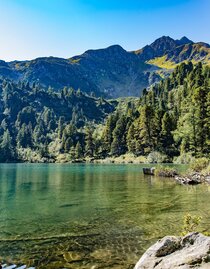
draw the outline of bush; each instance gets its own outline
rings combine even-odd
[[[175,177],[173,176],[177,175],[177,173],[176,169],[172,168],[173,167],[163,166],[158,166],[155,170],[155,175],[165,177]]]
[[[202,217],[198,216],[193,216],[188,213],[184,217],[182,230],[182,234],[183,236],[189,233],[194,232],[198,232],[198,230]]]
[[[174,158],[174,163],[177,164],[189,164],[193,162],[194,162],[195,159],[190,152],[188,153],[184,153],[182,154],[178,157]]]
[[[206,169],[209,164],[209,159],[202,157],[204,158],[199,158],[194,160],[190,165],[190,169],[195,172],[200,172],[205,169]]]
[[[166,155],[161,153],[157,151],[154,151],[150,153],[147,158],[147,162],[150,163],[162,163],[167,161],[167,157]]]
[[[205,168],[200,172],[205,176],[210,176],[210,164]]]

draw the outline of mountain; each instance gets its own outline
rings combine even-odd
[[[149,82],[154,77],[150,75],[150,70],[154,69],[149,65],[140,61],[136,55],[126,51],[118,45],[114,45],[105,49],[93,50],[88,50],[82,55],[73,57],[69,59],[64,59],[52,57],[38,58],[34,60],[21,62],[17,61],[6,63],[2,61],[0,63],[0,77],[15,80],[28,81],[31,83],[38,83],[42,86],[46,87],[50,86],[58,90],[59,90],[66,86],[76,89],[80,88],[83,91],[89,94],[92,92],[97,96],[102,96],[112,98],[123,96],[137,96],[140,94],[140,90],[148,86]]]
[[[179,40],[175,40],[168,36],[164,36],[160,38],[159,38],[152,43],[151,45],[147,45],[141,49],[134,52],[135,53],[136,53],[141,60],[145,62],[146,61],[150,60],[156,57],[159,57],[165,55],[168,51],[172,51],[174,50],[181,45],[192,44],[194,43],[186,37],[183,37]]]
[[[191,61],[196,62],[201,61],[206,64],[210,64],[210,45],[201,42],[195,43],[186,37],[176,40],[168,36],[164,36],[154,41],[152,44],[148,45],[137,51],[128,52],[118,45],[114,45],[104,49],[89,50],[81,55],[67,59],[52,57],[45,57],[39,58],[29,61],[18,61],[8,62],[0,61],[0,78],[5,79],[9,79],[16,82],[21,81],[27,81],[31,84],[36,83],[46,88],[51,87],[58,91],[65,87],[72,87],[76,89],[80,88],[84,92],[89,94],[93,93],[97,96],[102,96],[108,98],[114,98],[128,96],[139,96],[142,90],[152,84],[160,80],[162,75],[166,74],[178,64],[184,61]]]
[[[158,39],[153,43],[149,46],[144,47],[142,50],[135,52],[142,59],[147,63],[159,68],[164,69],[173,69],[179,64],[183,62],[190,61],[196,63],[200,61],[208,65],[210,64],[210,45],[203,42],[199,42],[195,43],[186,37],[184,37],[179,40],[174,40],[169,37],[163,37]],[[147,52],[150,51],[150,53]]]
[[[180,40],[176,40],[177,45],[182,45],[194,43],[193,41],[189,39],[185,36],[183,36]]]
[[[58,92],[35,85],[31,86],[27,83],[13,83],[4,81],[0,83],[0,162],[16,161],[39,162],[63,162],[85,160],[89,161],[119,156],[128,153],[137,156],[141,156],[138,160],[151,160],[151,162],[169,162],[178,156],[180,162],[185,162],[196,157],[210,157],[210,117],[208,108],[210,101],[210,68],[201,64],[194,65],[190,63],[182,63],[173,71],[171,75],[146,90],[140,98],[129,97],[110,100],[89,96],[81,91],[75,91],[71,89],[65,88]],[[124,156],[123,162],[132,160]]]
[[[137,51],[136,50],[136,55],[138,55],[139,59],[143,61],[147,61],[156,57],[162,56],[163,55],[168,51],[175,49],[177,45],[177,42],[173,39],[168,36],[164,36],[160,38],[159,38],[152,43],[151,45],[147,45],[141,49]]]

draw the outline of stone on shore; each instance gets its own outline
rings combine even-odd
[[[136,265],[134,269],[189,269],[193,268],[196,269],[200,268],[205,269],[210,268],[210,237],[205,236],[199,233],[192,233],[182,237],[167,236],[160,240],[148,249],[144,254]]]
[[[182,184],[195,185],[200,184],[206,182],[206,180],[205,176],[199,173],[193,173],[195,174],[191,174],[188,176],[176,176],[175,178],[177,181],[178,182]]]

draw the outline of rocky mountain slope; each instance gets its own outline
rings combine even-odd
[[[205,43],[195,43],[184,36],[179,40],[175,40],[167,36],[163,36],[152,43],[139,50],[132,52],[128,52],[118,45],[114,45],[104,49],[92,50],[87,50],[84,54],[67,59],[52,57],[44,57],[29,61],[18,61],[8,62],[0,61],[0,78],[4,79],[8,79],[16,81],[27,81],[31,83],[37,83],[44,87],[52,87],[59,90],[66,86],[76,89],[80,88],[83,91],[89,94],[92,92],[97,96],[102,96],[112,98],[127,96],[138,96],[144,88],[160,80],[161,78],[160,73],[167,73],[181,62],[191,60],[195,62],[201,61],[206,64],[210,63],[210,46]]]
[[[152,59],[156,57],[160,57],[166,54],[167,52],[175,50],[178,47],[188,44],[193,44],[193,42],[187,38],[185,37],[184,37],[179,40],[175,40],[168,36],[164,36],[154,41],[151,45],[147,45],[141,49],[135,52],[142,61],[147,61]]]
[[[148,48],[146,47],[136,53],[142,58],[143,56],[146,62],[153,65],[157,67],[168,69],[172,69],[178,64],[185,61],[191,61],[194,63],[201,61],[205,64],[210,64],[210,45],[206,43],[202,42],[195,43],[185,37],[179,40],[174,40],[169,37],[164,37],[157,40],[151,44],[150,51],[152,48],[152,53],[148,54]]]

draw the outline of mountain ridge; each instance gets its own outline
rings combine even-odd
[[[176,40],[168,36],[162,36],[150,44],[143,47],[142,49],[134,51],[127,51],[121,46],[116,44],[105,48],[95,50],[91,49],[86,51],[82,54],[67,59],[56,57],[41,57],[27,61],[12,61],[10,62],[0,61],[0,78],[12,80],[16,82],[21,81],[27,81],[30,83],[37,83],[46,88],[51,87],[56,90],[60,90],[64,87],[72,87],[75,89],[81,88],[81,90],[89,94],[92,93],[98,96],[102,96],[108,98],[115,98],[125,96],[139,96],[143,89],[160,80],[160,71],[166,74],[178,64],[184,61],[193,61],[194,63],[201,61],[205,64],[210,64],[210,45],[203,42],[199,42],[195,43],[185,36]]]

